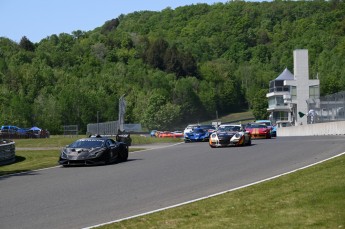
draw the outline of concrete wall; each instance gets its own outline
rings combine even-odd
[[[0,145],[0,165],[9,164],[15,162],[15,142],[14,142],[11,140],[1,140]]]
[[[312,124],[296,126],[277,128],[277,136],[305,136],[326,135],[345,135],[345,121],[336,121],[338,122],[334,122],[320,123]]]

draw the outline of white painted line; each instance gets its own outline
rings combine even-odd
[[[181,144],[185,143],[184,142],[181,142],[177,143],[170,145],[163,146],[154,148],[150,148],[142,150],[137,150],[129,153],[132,154],[138,152],[148,151],[156,149],[168,148],[169,147],[175,146]],[[145,148],[145,145],[142,145],[143,147],[140,146],[136,148]]]
[[[282,176],[286,175],[305,169],[316,165],[332,159],[343,155],[345,154],[345,152],[339,154],[329,158],[297,169],[284,173],[268,178],[258,181],[245,185],[239,187],[224,191],[199,198],[184,202],[170,206],[146,212],[132,216],[127,217],[120,219],[92,226],[83,228],[84,229],[89,229],[98,227],[106,225],[123,221],[154,213],[166,210],[195,202],[213,197],[227,193],[234,191],[251,186],[268,181],[278,178]]]

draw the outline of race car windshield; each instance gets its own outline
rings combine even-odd
[[[221,127],[217,130],[222,131],[240,131],[241,128],[238,126],[224,126],[226,127]]]
[[[75,142],[68,146],[71,148],[98,148],[103,146],[104,141],[100,140],[80,140]]]
[[[204,133],[203,129],[194,129],[194,132],[197,133]]]
[[[251,128],[266,128],[268,127],[264,124],[252,124],[248,127]]]
[[[270,123],[270,122],[259,122],[268,126],[272,125]]]

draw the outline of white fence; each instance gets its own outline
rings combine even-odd
[[[118,121],[109,121],[111,122],[96,123],[88,124],[87,127],[87,135],[93,135],[97,134],[104,135],[113,135],[113,136],[117,134],[120,127]],[[126,133],[137,132],[141,132],[142,130],[141,124],[124,124],[123,128]]]

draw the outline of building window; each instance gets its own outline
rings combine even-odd
[[[288,121],[288,112],[279,111],[277,112],[273,112],[273,119],[276,121]]]
[[[276,105],[279,106],[283,106],[284,105],[284,101],[283,96],[277,96],[276,99]]]
[[[269,108],[273,108],[277,106],[283,106],[285,105],[284,102],[283,96],[276,96],[274,97],[270,97],[268,100],[269,104]]]
[[[290,91],[291,95],[291,99],[293,100],[296,100],[297,98],[297,90],[296,86],[291,86],[291,93]]]
[[[309,98],[314,99],[318,99],[320,96],[319,89],[319,85],[313,85],[315,86],[310,86],[309,89]]]
[[[271,97],[268,99],[269,105],[268,103],[269,107],[270,108],[275,107],[276,102],[275,101],[275,97]]]

